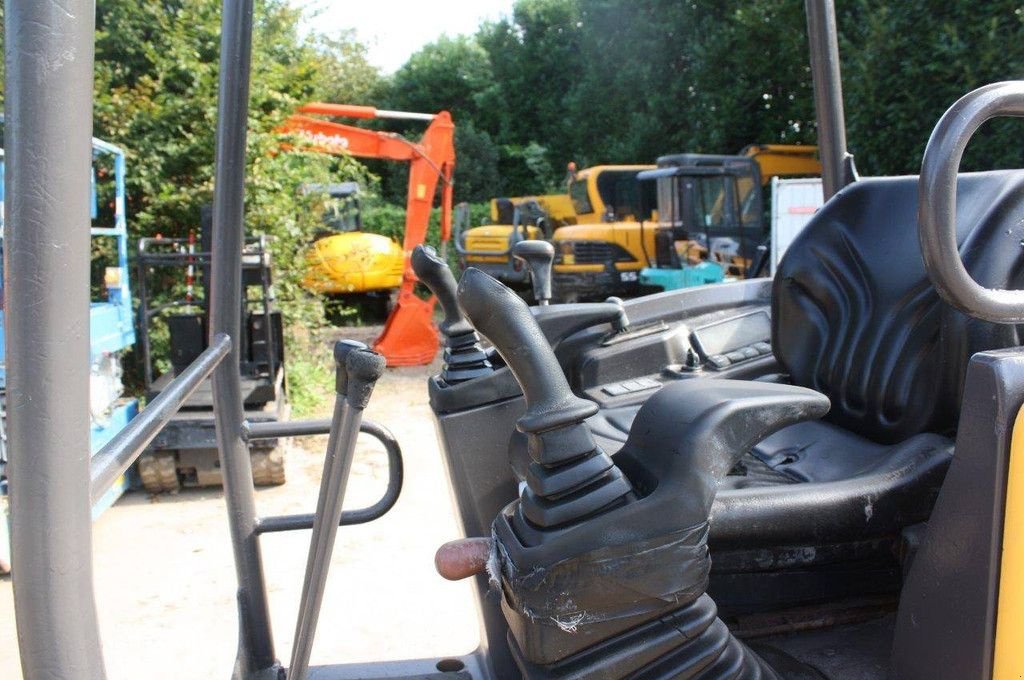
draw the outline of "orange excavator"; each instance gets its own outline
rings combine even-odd
[[[409,162],[410,166],[406,218],[401,259],[401,281],[396,305],[388,317],[383,331],[374,344],[374,349],[385,357],[389,366],[427,365],[436,355],[439,346],[438,335],[432,320],[435,298],[423,300],[414,293],[417,279],[410,265],[410,255],[414,247],[424,242],[437,185],[441,181],[441,238],[443,247],[450,238],[452,215],[452,178],[455,166],[454,127],[450,112],[444,111],[434,114],[382,110],[375,107],[326,103],[310,103],[300,107],[277,131],[302,139],[310,150],[326,153]],[[332,278],[338,291],[364,292],[372,277],[368,275],[366,253],[359,248],[346,245],[336,249],[331,267],[318,272],[322,290],[329,290]],[[313,116],[427,121],[429,125],[418,142],[413,142],[395,133],[367,129],[339,123]],[[397,258],[399,253],[389,254],[386,250],[375,254],[379,264],[388,269],[387,260]],[[350,257],[351,262],[337,262]],[[390,270],[398,269],[393,262]]]

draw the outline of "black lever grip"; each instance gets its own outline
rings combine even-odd
[[[338,395],[344,396],[353,408],[365,409],[377,380],[383,375],[386,363],[384,357],[364,344],[357,341],[344,339],[337,342],[334,348],[334,355],[336,363],[336,391]]]
[[[414,249],[411,258],[411,265],[417,277],[435,296],[440,303],[445,316],[440,325],[440,330],[445,339],[444,364],[440,375],[441,385],[451,385],[488,375],[494,371],[488,354],[480,345],[478,336],[469,322],[463,315],[457,303],[455,279],[447,263],[437,255],[432,247],[420,244]]]
[[[619,507],[632,499],[632,487],[608,455],[598,448],[583,420],[597,412],[597,405],[573,394],[552,350],[525,302],[505,286],[479,270],[471,268],[464,273],[458,288],[458,299],[461,308],[476,328],[489,339],[505,360],[523,391],[527,405],[527,413],[517,421],[517,429],[527,434],[528,448],[532,461],[513,521],[517,534],[525,544],[539,544],[588,517]]]
[[[445,316],[439,327],[443,335],[450,337],[469,333],[473,330],[469,323],[463,316],[456,300],[456,281],[447,263],[442,260],[431,246],[422,244],[415,247],[411,256],[411,265],[418,279],[434,294],[441,306]]]
[[[510,289],[480,270],[471,267],[463,274],[458,287],[458,301],[461,308],[476,329],[488,339],[505,360],[523,390],[528,408],[526,415],[519,421],[520,429],[527,432],[541,432],[569,421],[583,419],[597,412],[597,405],[573,395],[555,356],[526,303]]]
[[[541,240],[524,240],[515,244],[512,248],[512,256],[524,262],[529,269],[532,277],[534,296],[540,305],[547,305],[552,297],[552,268],[555,251],[551,243]]]

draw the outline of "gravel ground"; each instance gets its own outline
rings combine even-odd
[[[314,664],[447,656],[467,653],[477,646],[478,632],[469,582],[448,583],[435,574],[432,555],[439,545],[459,534],[427,400],[426,377],[438,369],[432,367],[389,369],[374,393],[366,415],[392,430],[402,446],[405,460],[405,485],[399,502],[387,516],[371,524],[343,528],[339,533],[312,658]],[[110,679],[226,678],[230,674],[236,642],[235,578],[223,499],[218,489],[206,489],[152,498],[141,492],[127,494],[94,524],[94,571],[102,640]],[[278,657],[288,660],[308,545],[309,532],[265,535],[262,547]],[[326,436],[296,441],[288,451],[286,485],[257,490],[257,508],[262,515],[314,511]],[[379,445],[361,438],[344,506],[361,507],[373,502],[386,485],[386,466]],[[0,578],[0,679],[20,679],[10,577]],[[379,329],[346,329],[345,336],[370,340]]]

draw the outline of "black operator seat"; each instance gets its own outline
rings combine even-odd
[[[925,273],[917,233],[917,176],[863,179],[843,189],[819,210],[788,250],[774,277],[772,305],[772,348],[793,383],[828,395],[833,406],[824,420],[796,424],[771,435],[747,454],[722,485],[714,505],[710,542],[713,549],[831,543],[898,534],[901,529],[927,519],[952,456],[954,435],[968,361],[975,352],[1021,345],[1020,328],[972,320],[941,301]],[[981,286],[1004,289],[1022,288],[1024,273],[1024,171],[999,171],[960,175],[957,196],[957,226],[960,251],[968,271]],[[608,453],[620,449],[639,405],[600,412],[589,424]]]

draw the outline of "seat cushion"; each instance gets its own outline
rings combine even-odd
[[[760,546],[810,546],[898,534],[903,527],[926,521],[952,456],[953,440],[937,434],[920,434],[894,445],[879,444],[827,422],[813,421],[791,425],[765,439],[743,458],[722,484],[712,511],[711,548],[750,548]],[[622,447],[640,405],[603,410],[587,421],[599,445],[612,455]]]

